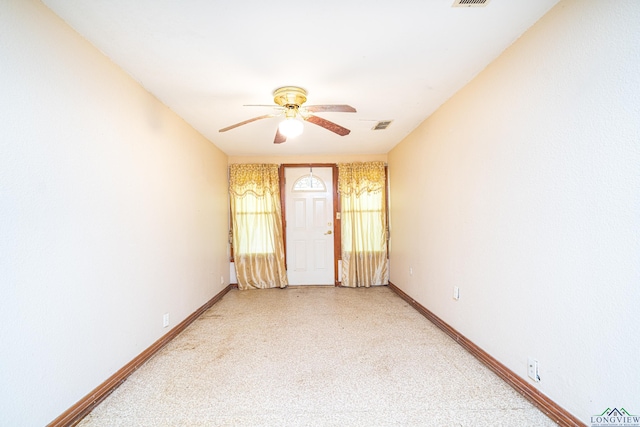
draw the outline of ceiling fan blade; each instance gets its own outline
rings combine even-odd
[[[273,117],[275,115],[269,114],[265,115],[264,115],[252,118],[235,124],[221,129],[220,128],[219,132],[225,132],[227,131],[238,127],[261,119]]]
[[[348,105],[313,105],[305,107],[307,111],[315,113],[320,112],[357,112],[355,108]]]
[[[279,129],[278,129],[275,136],[274,143],[275,144],[280,144],[286,142],[286,136],[281,133],[280,133]]]
[[[275,104],[243,104],[243,106],[258,107],[267,107],[277,109],[283,109],[284,107],[279,106]]]
[[[306,120],[312,123],[322,127],[335,133],[341,136],[349,135],[350,130],[343,127],[337,124],[322,118],[314,115],[310,115]]]

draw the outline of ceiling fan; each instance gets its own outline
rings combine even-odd
[[[307,92],[302,88],[291,86],[287,86],[276,89],[273,93],[275,105],[246,105],[249,106],[255,106],[274,107],[277,111],[276,113],[268,114],[252,118],[221,129],[218,132],[224,132],[255,121],[267,118],[282,116],[285,118],[279,125],[275,136],[274,143],[279,144],[284,143],[288,138],[292,138],[302,133],[303,127],[302,121],[306,121],[322,127],[339,135],[344,136],[349,134],[350,130],[330,121],[315,115],[314,113],[331,112],[356,112],[356,109],[348,105],[319,105],[301,106],[307,101]]]

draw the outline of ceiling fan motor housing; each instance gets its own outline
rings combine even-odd
[[[276,89],[273,94],[275,103],[283,107],[287,107],[291,108],[298,107],[307,101],[307,94],[306,90],[298,87],[291,86],[287,86]]]

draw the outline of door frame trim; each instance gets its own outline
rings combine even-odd
[[[338,273],[338,263],[341,258],[341,227],[340,220],[335,218],[340,206],[339,202],[338,183],[338,169],[337,164],[333,163],[284,163],[280,165],[279,172],[280,189],[281,209],[285,258],[285,269],[287,266],[287,255],[286,238],[287,234],[286,213],[286,195],[285,168],[299,168],[328,167],[332,168],[333,202],[333,232],[334,254],[334,286],[339,286]]]

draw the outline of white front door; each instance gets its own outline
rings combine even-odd
[[[334,235],[333,206],[333,168],[327,167],[310,168],[294,167],[285,167],[285,204],[287,268],[289,285],[334,285]]]

